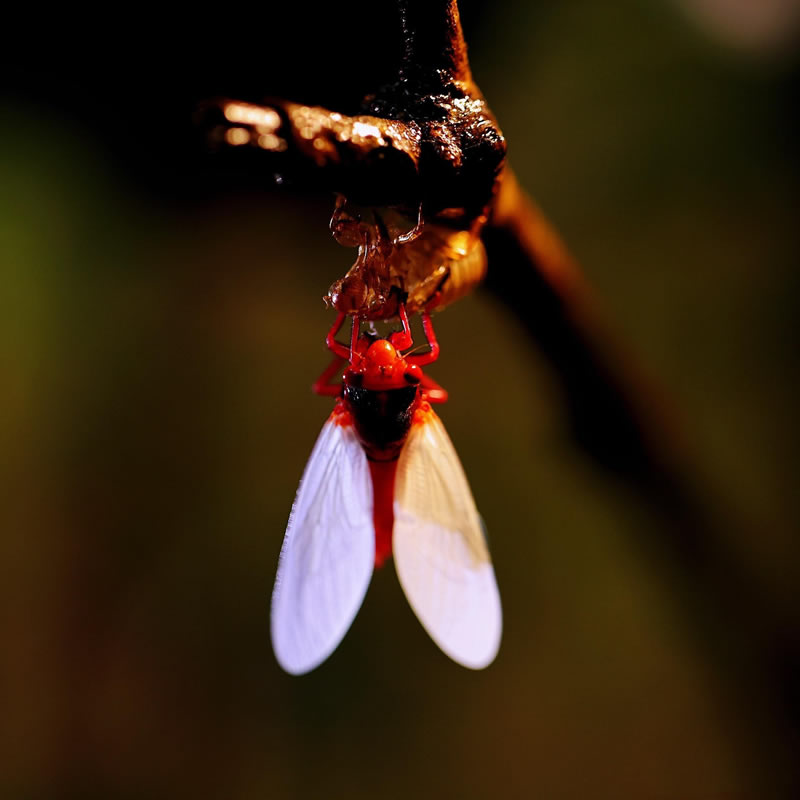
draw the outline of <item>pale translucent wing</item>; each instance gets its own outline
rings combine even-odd
[[[467,668],[480,669],[493,662],[499,647],[502,629],[502,612],[499,594],[479,515],[460,461],[440,419],[431,410],[419,422],[415,420],[400,457],[395,487],[393,549],[397,574],[410,605],[428,633],[447,655]]]
[[[296,495],[281,552],[271,608],[271,632],[274,651],[279,664],[289,673],[301,674],[315,668],[333,652],[349,628],[362,603],[372,575],[375,549],[372,515],[372,488],[367,459],[351,425],[340,425],[332,415],[324,425],[311,454]]]

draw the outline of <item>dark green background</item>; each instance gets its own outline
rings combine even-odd
[[[267,638],[269,598],[288,512],[305,460],[331,404],[308,389],[328,360],[322,341],[332,317],[319,298],[353,258],[327,234],[330,198],[311,199],[208,171],[203,159],[180,161],[188,117],[167,95],[191,83],[179,99],[240,90],[224,77],[239,74],[234,56],[215,52],[214,19],[175,45],[176,59],[157,61],[171,46],[152,17],[138,23],[137,57],[148,64],[142,77],[119,77],[111,24],[93,51],[64,35],[58,57],[43,68],[39,56],[52,51],[34,37],[10,70],[0,115],[0,787],[3,797],[327,797],[756,798],[779,795],[782,775],[763,750],[772,713],[750,708],[762,691],[703,645],[702,630],[686,611],[680,579],[650,542],[661,521],[570,445],[553,376],[503,308],[479,292],[436,317],[443,357],[430,371],[452,394],[442,412],[487,523],[505,612],[504,641],[496,664],[477,674],[452,664],[427,637],[406,604],[391,566],[376,574],[364,606],[341,647],[319,670],[298,680],[280,672]],[[581,260],[616,332],[664,392],[697,466],[689,477],[714,512],[737,523],[721,530],[720,547],[743,564],[765,606],[792,627],[797,624],[797,353],[796,52],[746,54],[715,42],[665,2],[469,3],[463,9],[475,75],[507,135],[512,164]],[[305,56],[296,18],[264,28],[265,86],[321,103],[374,88],[375,37],[358,54],[350,32],[347,54]],[[226,29],[252,27],[246,12],[231,8]],[[321,48],[337,29],[318,28],[310,44]],[[260,81],[244,48],[248,91]],[[337,84],[337,63],[350,83]]]

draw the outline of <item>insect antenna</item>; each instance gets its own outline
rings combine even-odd
[[[409,356],[414,354],[414,353],[424,349],[429,346],[427,343],[423,343],[416,346],[409,350],[405,353],[400,353],[401,357],[405,359]]]

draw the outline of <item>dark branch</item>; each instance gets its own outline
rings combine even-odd
[[[278,176],[302,182],[312,188],[343,194],[364,205],[408,205],[412,207],[419,204],[420,129],[416,124],[366,115],[348,116],[324,109],[278,100],[264,106],[228,100],[207,102],[197,118],[206,131],[209,143],[216,150],[222,150],[228,158],[247,162],[267,173],[269,181]]]
[[[661,410],[658,392],[647,384],[606,329],[578,267],[542,213],[519,186],[513,173],[507,169],[488,224],[482,232],[489,260],[486,286],[515,314],[557,374],[574,438],[600,465],[630,480],[660,483],[675,470],[678,457],[673,448],[672,423]]]
[[[435,83],[445,76],[450,80],[468,82],[472,79],[456,0],[399,0],[398,4],[401,16],[405,46],[401,75],[406,80],[413,80],[423,84]]]
[[[507,169],[492,215],[482,234],[490,262],[485,286],[510,309],[547,360],[555,375],[574,440],[597,465],[621,479],[653,513],[653,524],[641,532],[638,545],[651,547],[673,576],[687,616],[693,620],[699,647],[711,652],[718,663],[724,663],[725,688],[741,703],[744,699],[742,685],[752,686],[753,676],[758,676],[757,698],[745,702],[751,723],[761,726],[771,764],[785,770],[780,780],[800,784],[800,776],[792,755],[800,742],[800,701],[797,678],[800,673],[800,643],[790,621],[768,603],[747,566],[732,554],[722,535],[736,529],[736,520],[715,518],[686,477],[691,471],[690,458],[664,405],[663,395],[632,363],[606,327],[577,266],[552,227]]]

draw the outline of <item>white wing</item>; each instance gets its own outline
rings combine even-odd
[[[271,608],[271,631],[273,647],[278,662],[288,673],[301,674],[315,668],[333,652],[349,628],[362,603],[372,575],[375,553],[372,488],[367,459],[351,425],[342,426],[332,417],[326,421],[309,458],[294,502],[281,552]]]
[[[440,419],[431,411],[422,422],[415,422],[400,456],[395,486],[393,551],[398,578],[412,608],[426,630],[443,651],[454,660],[469,668],[481,669],[493,662],[499,647],[502,628],[502,613],[499,594],[479,515],[460,461]]]

